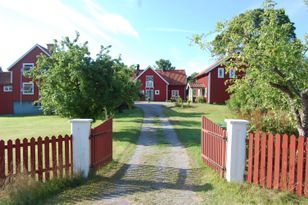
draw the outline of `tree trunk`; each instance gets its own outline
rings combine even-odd
[[[308,89],[307,89],[301,92],[301,101],[303,110],[302,123],[302,129],[300,134],[306,137],[308,137]]]

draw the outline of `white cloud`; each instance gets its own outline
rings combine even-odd
[[[99,49],[101,44],[108,45],[113,45],[114,52],[122,46],[121,42],[115,38],[115,35],[124,35],[129,36],[136,40],[139,36],[138,33],[130,23],[130,22],[121,16],[104,11],[100,6],[89,0],[83,2],[84,5],[81,5],[82,10],[68,6],[59,0],[29,0],[25,1],[12,0],[8,1],[0,1],[0,24],[1,34],[0,43],[1,47],[0,52],[0,65],[5,69],[25,52],[32,47],[35,43],[39,43],[43,45],[50,42],[54,39],[58,39],[64,36],[74,36],[75,31],[79,31],[81,35],[81,41],[89,41],[90,49],[95,54]]]

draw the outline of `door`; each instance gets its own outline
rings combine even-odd
[[[152,89],[147,89],[145,95],[145,100],[149,100],[148,99],[151,101],[155,100],[154,99],[154,90]]]

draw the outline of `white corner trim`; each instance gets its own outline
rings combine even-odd
[[[211,73],[209,73],[208,78],[208,88],[207,95],[208,103],[210,103],[211,93]]]
[[[12,64],[7,68],[8,71],[20,61],[27,55],[31,52],[37,47],[44,53],[49,57],[50,57],[50,54],[45,51],[39,44],[36,44],[24,54],[19,58]]]
[[[156,73],[165,83],[169,85],[169,83],[158,73],[153,69],[152,68],[151,66],[148,66],[145,70],[138,75],[134,80],[136,80],[142,76],[148,69],[152,69],[151,70],[155,72],[153,73]]]
[[[168,100],[168,84],[166,84],[166,103]]]

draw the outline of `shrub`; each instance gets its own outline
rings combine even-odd
[[[183,101],[181,97],[179,96],[178,95],[175,99],[174,105],[177,107],[181,107],[179,106],[183,107]]]
[[[199,96],[197,97],[196,98],[196,102],[199,103],[204,103],[204,97],[200,96]]]

